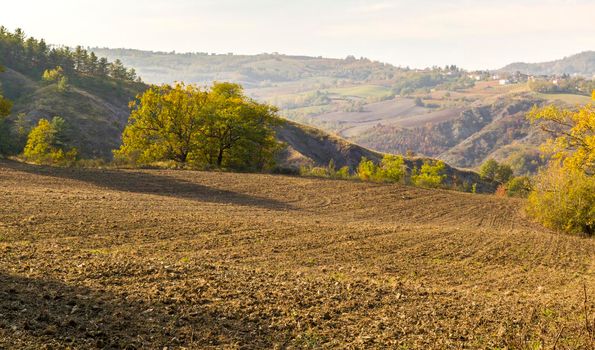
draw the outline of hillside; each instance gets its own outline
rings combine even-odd
[[[129,102],[140,92],[147,88],[134,71],[123,66],[119,60],[111,62],[104,57],[98,57],[79,46],[73,49],[62,46],[49,46],[44,40],[26,36],[20,28],[11,33],[4,27],[0,25],[0,64],[6,71],[0,74],[0,88],[3,94],[15,103],[8,123],[19,123],[18,127],[27,132],[42,118],[62,117],[67,122],[69,143],[77,147],[84,157],[100,157],[107,158],[111,157],[111,149],[118,147],[120,134],[127,120]],[[20,153],[25,144],[13,145],[12,153]]]
[[[127,122],[129,113],[128,104],[137,94],[145,89],[146,85],[139,83],[100,82],[98,86],[92,81],[86,81],[72,84],[68,91],[61,92],[53,85],[48,85],[30,78],[8,67],[5,72],[0,74],[0,83],[6,96],[14,101],[11,120],[14,120],[19,114],[23,114],[29,127],[35,125],[40,118],[50,119],[55,116],[62,116],[68,124],[69,129],[68,134],[72,145],[78,148],[82,156],[90,158],[111,158],[111,150],[120,146],[120,134]]]
[[[508,65],[500,69],[500,71],[511,72],[519,71],[525,74],[538,75],[560,75],[564,74],[585,76],[583,77],[591,78],[595,76],[595,51],[586,51],[561,59],[547,62],[537,63],[525,63],[519,62]]]
[[[373,159],[378,159],[378,152],[401,153],[412,152],[418,156],[440,158],[455,167],[475,168],[489,158],[501,159],[522,158],[521,163],[534,158],[543,136],[524,119],[531,106],[560,100],[569,105],[589,98],[583,95],[538,93],[530,90],[527,83],[500,84],[480,71],[478,78],[454,66],[421,70],[410,70],[360,58],[333,59],[275,54],[266,54],[250,56],[234,55],[180,54],[120,49],[91,49],[94,57],[107,56],[106,63],[113,59],[112,71],[100,76],[89,62],[93,62],[82,48],[60,53],[71,60],[70,75],[72,88],[64,93],[40,80],[35,60],[28,66],[13,60],[4,60],[9,69],[0,78],[8,97],[16,101],[12,120],[21,112],[31,125],[43,117],[62,116],[71,126],[72,143],[78,147],[84,157],[111,158],[111,150],[119,146],[121,132],[126,122],[129,101],[148,86],[130,79],[137,73],[122,64],[131,65],[150,82],[181,80],[207,85],[214,80],[228,80],[244,84],[248,96],[281,107],[281,115],[297,123],[289,123],[277,135],[289,146],[279,159],[280,166],[325,165],[332,159],[339,165],[355,166],[363,155]],[[534,172],[538,167],[534,164],[516,173]],[[326,132],[309,129],[306,125],[321,129]],[[80,55],[83,63],[77,63]]]
[[[225,54],[157,52],[127,49],[89,48],[97,54],[113,60],[118,59],[137,70],[144,80],[151,83],[171,83],[175,81],[183,81],[191,83],[208,84],[214,81],[232,81],[240,83],[248,89],[259,87],[264,87],[281,82],[302,81],[314,78],[343,79],[364,81],[370,79],[384,80],[393,76],[398,68],[366,59],[332,59],[319,57],[295,56],[276,54],[243,55]]]
[[[49,49],[42,40],[26,39],[22,32],[9,33],[0,28],[0,51],[9,53],[0,62],[6,66],[6,71],[0,75],[0,83],[5,95],[15,102],[10,120],[29,130],[42,118],[63,117],[68,126],[68,143],[76,147],[83,158],[96,158],[111,159],[113,150],[121,145],[121,134],[127,122],[129,112],[128,103],[149,86],[136,78],[136,71],[125,67],[117,57],[112,63],[106,58],[98,59],[94,52],[89,53],[79,46],[73,51],[67,48]],[[296,171],[301,165],[316,166],[327,166],[332,159],[338,167],[349,166],[353,171],[363,156],[378,162],[382,155],[341,138],[295,122],[287,121],[277,129],[277,137],[286,147],[278,156],[278,166],[282,169]],[[302,79],[310,75],[327,74],[355,79],[386,78],[382,72],[396,68],[362,59],[358,60],[351,58],[344,60],[312,59],[305,57],[288,57],[277,55],[265,55],[257,57],[215,57],[198,55],[188,57],[202,59],[206,57],[220,65],[251,62],[287,60],[303,63],[292,74],[298,71],[303,72],[294,79]],[[448,167],[446,185],[453,186],[477,184],[479,192],[492,192],[494,185],[480,180],[476,174]],[[63,64],[64,77],[68,80],[67,89],[60,89],[57,83],[44,80],[39,72],[53,65],[52,60]],[[9,50],[14,42],[24,47],[26,42],[32,42],[38,49],[33,54],[15,53]],[[420,167],[422,160],[409,159],[407,165],[411,169]],[[285,71],[286,76],[289,80],[292,75]],[[306,66],[311,73],[303,73]],[[164,55],[171,59],[177,55]],[[350,90],[342,93],[355,93]]]
[[[378,184],[269,175],[149,170],[122,171],[45,168],[0,160],[0,311],[0,347],[13,348],[181,348],[529,348],[542,343],[544,348],[570,349],[589,348],[583,317],[583,285],[589,293],[587,307],[594,307],[595,273],[595,240],[556,234],[528,222],[521,212],[523,201],[488,196]]]
[[[176,80],[204,83],[214,80],[229,80],[243,83],[251,97],[280,107],[282,115],[301,124],[316,127],[377,152],[402,153],[410,151],[421,156],[438,157],[457,167],[475,168],[492,156],[502,160],[511,157],[534,157],[543,138],[538,129],[531,126],[525,119],[526,112],[534,105],[561,101],[572,106],[588,101],[588,97],[574,94],[548,94],[533,92],[525,81],[500,85],[498,80],[485,72],[468,73],[453,66],[420,70],[410,70],[367,60],[350,58],[342,60],[277,54],[243,55],[179,54],[120,49],[93,49],[97,54],[120,60],[138,70],[148,81],[165,82]],[[578,71],[589,70],[591,53],[587,52],[561,61],[576,66]],[[536,171],[534,166],[523,171]]]
[[[538,128],[532,127],[526,118],[526,114],[533,106],[544,104],[544,100],[528,94],[519,94],[500,97],[494,102],[467,109],[453,110],[450,117],[412,125],[405,124],[402,119],[393,123],[379,122],[373,127],[354,137],[357,142],[385,152],[402,153],[413,151],[429,156],[438,158],[460,167],[471,168],[477,167],[486,160],[493,157],[503,159],[497,155],[501,149],[511,145],[523,145],[531,149],[536,149],[545,139],[543,134]],[[434,113],[428,113],[417,118],[432,117]]]

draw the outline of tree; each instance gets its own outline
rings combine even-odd
[[[113,63],[109,65],[109,73],[112,78],[120,80],[124,80],[128,79],[129,75],[129,73],[122,63],[119,59],[116,59]]]
[[[480,168],[479,173],[482,179],[486,179],[498,182],[504,184],[509,181],[513,174],[512,168],[508,165],[499,163],[493,159],[489,159],[485,162],[484,162]]]
[[[547,169],[540,172],[534,189],[529,196],[528,212],[545,225],[552,228],[559,229],[569,232],[583,232],[589,234],[595,234],[595,109],[592,104],[588,104],[576,110],[561,109],[553,106],[532,110],[528,117],[534,122],[540,121],[543,129],[553,137],[544,146],[544,150],[549,152],[553,158]],[[592,97],[595,101],[595,90]]]
[[[483,163],[480,168],[479,173],[482,179],[488,179],[493,180],[496,176],[497,170],[498,172],[499,165],[497,161],[493,159],[489,159]]]
[[[552,162],[548,168],[537,176],[535,188],[529,195],[527,212],[546,226],[555,229],[559,229],[571,233],[580,233],[595,234],[595,177],[588,175],[584,172],[574,168],[568,168],[556,162]]]
[[[240,85],[227,83],[216,83],[209,89],[202,89],[194,85],[177,84],[173,86],[165,85],[151,88],[138,97],[138,101],[131,104],[132,110],[128,125],[124,131],[122,147],[114,153],[117,158],[142,164],[165,160],[170,160],[180,165],[187,164],[238,169],[263,169],[271,164],[277,145],[274,135],[273,127],[279,122],[275,108],[264,104],[260,104],[246,97]]]
[[[370,181],[375,179],[377,171],[377,167],[376,166],[372,160],[368,160],[366,157],[362,157],[357,169],[357,175],[361,180],[366,181]]]
[[[521,176],[510,179],[506,185],[506,194],[511,197],[519,197],[526,198],[533,189],[533,184],[531,179],[527,176]]]
[[[61,163],[74,161],[77,156],[77,152],[76,148],[69,148],[66,143],[66,128],[64,119],[55,116],[51,121],[44,119],[40,119],[36,127],[33,128],[29,134],[24,151],[24,155],[27,160],[38,163]]]
[[[414,169],[411,179],[414,185],[422,187],[435,188],[440,187],[442,183],[446,176],[445,173],[446,167],[445,163],[441,161],[438,161],[433,164],[429,162],[424,162],[424,163],[419,170]]]
[[[403,156],[393,155],[385,155],[382,160],[380,166],[379,173],[382,180],[390,182],[397,182],[401,181],[404,177],[405,173],[405,165]]]
[[[209,159],[209,163],[218,167],[225,166],[236,168],[256,168],[260,169],[271,164],[265,164],[270,162],[277,145],[272,128],[278,123],[277,108],[264,104],[260,104],[245,97],[241,85],[229,83],[215,83],[209,94],[209,99],[213,106],[207,118],[204,134],[208,141],[208,147],[201,148],[205,157]],[[254,164],[250,164],[251,159],[255,160]],[[224,165],[224,156],[228,157]]]
[[[62,67],[58,66],[53,69],[49,69],[45,70],[42,76],[43,80],[49,83],[56,83],[57,88],[61,92],[65,92],[68,90],[69,86],[67,77],[64,75],[64,71]]]
[[[96,70],[97,75],[103,77],[108,76],[109,72],[109,63],[107,59],[108,58],[103,57],[101,58],[100,58],[97,64],[97,72]]]
[[[138,101],[131,103],[132,111],[130,115],[128,124],[123,133],[123,143],[120,149],[115,152],[115,156],[143,164],[161,160],[171,160],[181,164],[187,163],[190,158],[195,158],[199,147],[205,142],[204,131],[209,108],[208,93],[193,85],[177,84],[173,87],[168,85],[154,86],[138,97]]]
[[[544,150],[552,154],[555,159],[561,160],[566,168],[571,169],[575,169],[583,171],[589,175],[595,175],[595,107],[591,102],[576,111],[565,109],[552,105],[541,109],[535,108],[529,113],[529,119],[533,122],[541,122],[541,128],[553,137],[544,146]],[[593,101],[595,99],[595,89],[592,94]]]

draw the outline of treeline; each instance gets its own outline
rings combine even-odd
[[[579,77],[571,78],[568,76],[561,77],[563,78],[551,80],[553,81],[539,80],[529,81],[528,86],[531,91],[543,93],[564,93],[586,95],[586,96],[590,95],[591,91],[595,90],[595,80],[589,80]]]
[[[433,88],[441,90],[456,90],[469,88],[475,86],[475,81],[467,77],[466,72],[455,66],[448,66],[443,69],[435,67],[431,70],[406,72],[392,87],[394,94],[401,95],[408,95],[418,91],[424,91],[428,92]]]
[[[133,68],[127,69],[120,60],[110,62],[104,57],[99,58],[93,52],[89,52],[80,46],[73,49],[66,47],[53,47],[47,44],[43,39],[39,40],[32,37],[27,37],[21,28],[11,32],[1,25],[0,30],[0,63],[34,79],[39,79],[44,71],[61,67],[66,75],[70,77],[83,76],[91,76],[103,78],[109,77],[117,80],[130,81],[141,81]]]
[[[334,161],[330,161],[327,167],[309,167],[305,166],[301,167],[300,172],[301,176],[309,176],[330,178],[337,179],[357,179],[368,182],[400,183],[405,184],[428,188],[438,188],[443,187],[446,176],[446,164],[441,161],[424,161],[420,167],[415,167],[411,168],[407,166],[404,157],[399,155],[385,155],[378,164],[363,156],[354,173],[346,166],[336,170]]]

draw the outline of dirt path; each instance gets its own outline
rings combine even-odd
[[[595,240],[554,234],[528,222],[522,213],[522,201],[444,191],[433,191],[400,186],[265,175],[171,171],[132,171],[53,169],[0,161],[0,348],[179,348],[399,348],[495,348],[552,347],[573,349],[590,347],[584,324],[582,291],[585,284],[592,298],[586,304],[592,308],[595,297]]]

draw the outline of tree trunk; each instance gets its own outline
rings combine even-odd
[[[223,158],[223,150],[224,152],[223,148],[220,148],[219,151],[217,159],[217,166],[220,167],[221,167]]]

